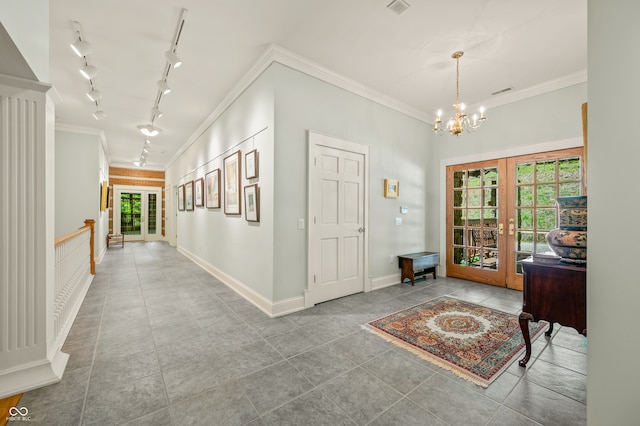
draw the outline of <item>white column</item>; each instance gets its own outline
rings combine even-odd
[[[55,343],[53,326],[54,242],[54,107],[47,95],[50,85],[12,77],[0,75],[0,398],[60,381],[69,356],[62,353]]]

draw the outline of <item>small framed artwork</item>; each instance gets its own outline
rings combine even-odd
[[[247,179],[256,178],[258,177],[258,153],[255,149],[245,154],[245,176]]]
[[[203,207],[204,205],[204,200],[203,196],[204,192],[204,178],[200,178],[195,181],[194,194],[195,192],[195,206],[198,207]]]
[[[399,181],[395,180],[385,179],[384,182],[384,197],[389,198],[397,198],[399,195]]]
[[[206,175],[206,207],[211,209],[212,208],[220,208],[220,169],[216,169]]]
[[[259,189],[257,184],[252,184],[254,185],[244,186],[245,212],[245,219],[250,222],[259,222]]]
[[[181,184],[178,188],[178,210],[180,211],[184,211],[185,209],[185,186]]]
[[[193,195],[194,182],[192,181],[191,181],[185,184],[185,209],[188,211],[194,210]]]
[[[241,155],[240,151],[237,151],[225,158],[223,163],[224,165],[224,213],[230,215],[241,215],[241,196],[240,192],[241,174],[241,165],[240,161]]]

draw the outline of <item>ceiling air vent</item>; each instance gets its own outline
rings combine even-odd
[[[408,3],[403,0],[394,0],[389,5],[388,3],[387,8],[399,15],[400,14],[406,11],[410,6]]]
[[[497,91],[491,93],[491,95],[496,95],[501,94],[506,92],[511,91],[514,89],[512,86],[510,86]]]

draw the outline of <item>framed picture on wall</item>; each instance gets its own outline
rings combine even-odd
[[[252,184],[254,185],[244,186],[245,212],[245,219],[250,222],[259,222],[259,189],[257,184]]]
[[[181,211],[185,210],[185,186],[181,184],[178,188],[178,210]]]
[[[206,208],[220,208],[220,169],[216,169],[206,175]]]
[[[256,178],[258,177],[258,153],[255,149],[245,154],[245,176],[247,179]]]
[[[203,207],[204,205],[204,200],[203,196],[204,192],[204,178],[200,178],[195,181],[194,193],[195,191],[195,206],[198,207]]]
[[[230,215],[241,215],[241,196],[240,192],[241,174],[241,165],[240,161],[241,155],[240,151],[236,151],[236,152],[225,158],[223,163],[224,171],[224,213]]]
[[[193,192],[194,183],[195,182],[191,181],[185,184],[185,210],[190,211],[194,209],[193,195],[194,191]]]
[[[396,180],[386,179],[384,181],[384,197],[389,198],[397,198],[399,195],[399,181]]]

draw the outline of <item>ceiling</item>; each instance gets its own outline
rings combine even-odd
[[[531,93],[530,89],[555,82],[566,85],[585,80],[587,65],[587,5],[585,0],[456,0],[407,0],[411,7],[400,15],[386,8],[391,0],[126,0],[50,0],[50,80],[59,98],[56,107],[57,124],[105,134],[111,164],[131,167],[140,156],[145,139],[136,127],[150,122],[152,109],[158,93],[157,81],[162,77],[167,65],[164,53],[170,49],[183,8],[189,10],[176,50],[184,65],[169,72],[168,82],[173,91],[162,97],[159,108],[165,114],[153,123],[163,131],[155,138],[145,167],[163,169],[195,134],[203,123],[272,44],[285,49],[360,85],[364,90],[403,106],[415,116],[431,123],[436,110],[450,108],[455,99],[455,62],[450,55],[459,49],[466,52],[460,61],[460,97],[468,105],[487,105],[490,120],[491,107],[506,103],[515,93]],[[74,39],[73,20],[80,23],[84,37],[93,47],[87,61],[99,70],[93,81],[104,97],[98,102],[107,117],[97,122],[91,114],[97,109],[86,96],[90,85],[78,72],[82,60],[68,47]],[[491,93],[512,87],[510,92],[497,95]]]

